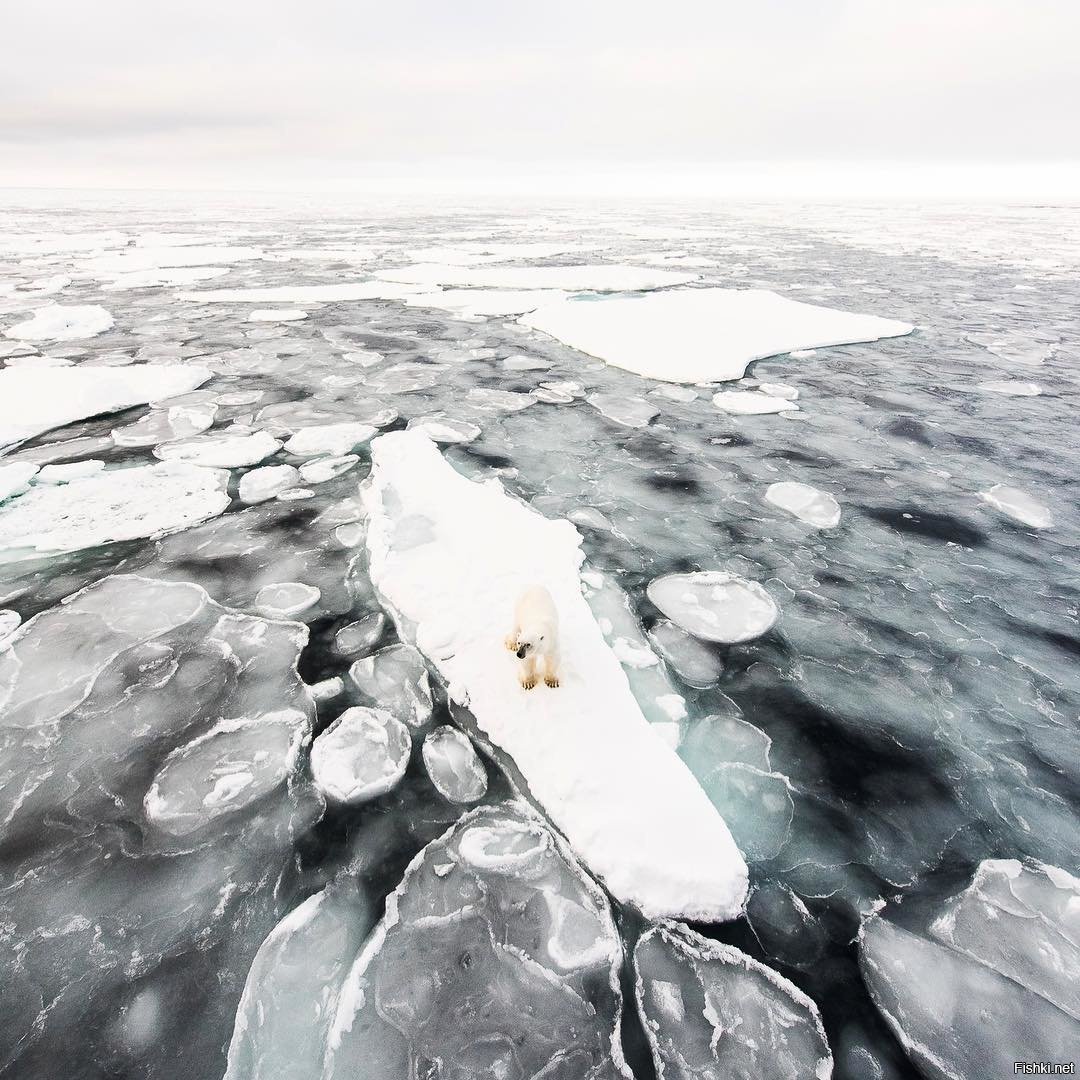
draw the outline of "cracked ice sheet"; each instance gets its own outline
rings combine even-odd
[[[518,322],[554,337],[570,347],[641,376],[672,382],[696,383],[739,379],[752,361],[797,350],[872,341],[911,333],[914,327],[903,322],[797,302],[767,290],[706,288],[607,298],[569,298],[520,317]]]
[[[211,378],[211,370],[197,365],[135,365],[121,368],[85,366],[66,368],[6,368],[0,371],[0,449],[31,438],[44,432],[76,421],[188,392],[195,389]]]
[[[583,558],[578,531],[566,521],[549,521],[508,496],[496,480],[479,485],[456,473],[427,438],[415,432],[398,432],[377,438],[372,445],[372,475],[364,497],[370,513],[368,544],[372,580],[397,620],[402,637],[415,641],[448,682],[452,698],[468,705],[485,735],[513,758],[533,794],[587,865],[621,901],[632,904],[652,919],[668,916],[715,922],[739,916],[746,900],[747,870],[728,829],[688,769],[648,724],[631,692],[626,677],[582,596],[579,571]],[[516,661],[503,645],[519,590],[536,581],[549,587],[559,611],[563,686],[524,692],[516,680]]]

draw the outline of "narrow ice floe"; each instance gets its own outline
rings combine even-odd
[[[785,481],[770,485],[764,496],[765,501],[786,511],[806,523],[818,528],[827,529],[836,527],[840,522],[841,508],[833,496],[809,485],[792,481]]]
[[[84,366],[46,369],[8,368],[0,370],[0,448],[29,439],[41,433],[82,419],[116,411],[192,390],[210,379],[211,373],[207,368],[196,365],[135,365],[122,368]]]
[[[52,484],[66,484],[98,474],[105,470],[105,461],[98,459],[89,459],[83,461],[59,464],[50,464],[42,467],[36,479],[37,483]]]
[[[496,480],[475,484],[454,471],[431,441],[416,433],[400,432],[379,437],[372,445],[373,471],[364,497],[370,513],[367,539],[372,580],[397,620],[399,633],[419,646],[447,681],[452,699],[470,708],[482,733],[513,759],[535,797],[587,864],[619,898],[653,917],[674,916],[716,921],[735,917],[744,909],[747,869],[722,819],[679,758],[650,727],[629,689],[627,678],[583,598],[578,575],[583,558],[578,531],[566,521],[549,521],[508,496]],[[518,592],[532,583],[543,583],[554,597],[560,620],[561,687],[523,691],[516,677],[516,658],[504,648]]]
[[[181,529],[221,514],[228,507],[228,472],[180,463],[162,463],[153,465],[111,470],[63,485],[37,485],[0,506],[0,562],[10,562],[84,549],[120,541],[155,536]]]
[[[314,742],[311,754],[312,773],[317,787],[328,799],[344,804],[355,804],[367,801],[390,791],[404,775],[411,751],[411,740],[407,727],[393,715],[381,709],[354,707],[345,711]]]
[[[285,582],[266,585],[255,596],[255,607],[263,613],[274,618],[292,618],[312,608],[319,602],[321,595],[318,587],[299,582]]]
[[[1023,491],[1003,484],[995,484],[987,491],[978,493],[981,499],[1005,515],[1027,526],[1038,529],[1051,528],[1054,523],[1054,518],[1051,510]]]
[[[324,456],[340,457],[347,454],[359,445],[368,441],[376,432],[376,428],[368,424],[349,422],[311,426],[300,428],[285,444],[286,452],[295,456],[304,458]]]
[[[634,952],[637,1005],[659,1077],[669,1080],[695,1080],[700,1077],[761,1078],[771,1080],[828,1080],[832,1076],[833,1058],[817,1006],[812,999],[777,972],[731,946],[704,937],[674,922],[650,928],[639,940]]]
[[[605,298],[569,298],[520,317],[519,322],[553,336],[570,347],[637,374],[666,381],[691,383],[739,379],[753,360],[806,348],[874,341],[910,333],[914,327],[902,322],[797,302],[767,290],[704,288]]]
[[[290,308],[281,308],[277,309],[257,309],[250,312],[248,316],[248,321],[259,322],[278,322],[301,321],[308,317],[308,313],[300,309]]]
[[[799,407],[793,400],[773,396],[757,391],[721,391],[712,396],[713,405],[726,412],[735,414],[758,415],[798,411]]]
[[[418,430],[433,441],[441,444],[462,443],[471,442],[480,436],[481,430],[478,426],[469,422],[441,416],[426,416],[412,419],[408,423],[407,430]]]
[[[566,298],[567,294],[564,290],[554,289],[497,290],[470,288],[419,292],[404,299],[407,305],[417,307],[429,307],[467,318],[494,316],[520,315]]]
[[[401,299],[415,293],[417,288],[376,281],[366,281],[334,285],[307,285],[297,284],[277,286],[189,291],[178,293],[179,300],[209,303],[253,303],[282,304],[329,303],[364,300]]]
[[[266,432],[257,432],[249,435],[225,433],[166,443],[155,448],[154,455],[164,461],[181,461],[214,468],[234,468],[255,465],[277,452],[282,445]]]
[[[257,468],[247,473],[241,478],[239,486],[239,500],[247,504],[255,504],[267,501],[285,491],[299,486],[299,472],[295,467],[288,465],[277,465]]]
[[[483,765],[467,736],[457,729],[447,724],[436,728],[426,736],[422,749],[423,762],[431,782],[443,797],[453,802],[464,804],[474,802],[483,797],[487,790],[487,776]]]
[[[1009,396],[1039,396],[1042,392],[1041,387],[1036,383],[1019,380],[1000,380],[998,381],[989,381],[978,384],[978,388],[987,392]]]
[[[231,246],[166,245],[159,247],[136,246],[114,253],[100,256],[86,261],[82,268],[93,274],[104,277],[169,268],[202,267],[217,263],[233,263],[261,259],[263,254],[259,248]]]
[[[512,290],[549,289],[599,292],[655,289],[684,284],[697,278],[697,274],[660,270],[653,268],[603,264],[544,267],[502,267],[488,266],[460,267],[438,264],[418,264],[402,268],[381,271],[378,276],[385,281],[421,286],[483,287]]]
[[[103,307],[96,305],[52,305],[36,310],[30,319],[4,330],[5,336],[18,340],[42,340],[65,341],[78,340],[95,336],[111,328],[114,321],[112,315]]]
[[[754,639],[767,632],[780,614],[771,596],[758,584],[725,572],[697,572],[670,575],[653,580],[647,588],[647,596],[672,622],[694,636],[707,640],[731,644]]]
[[[609,393],[596,393],[588,395],[587,402],[603,415],[614,422],[624,426],[638,428],[647,426],[650,420],[659,413],[659,408],[639,397]]]
[[[101,286],[105,291],[120,291],[130,289],[158,288],[193,284],[223,276],[229,272],[229,267],[198,266],[137,270],[118,274]]]
[[[0,503],[29,489],[31,480],[38,474],[39,466],[28,462],[15,462],[8,464],[0,464]]]

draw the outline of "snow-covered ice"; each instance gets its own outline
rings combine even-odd
[[[754,639],[767,632],[778,618],[779,612],[774,600],[762,586],[727,572],[711,571],[669,575],[656,579],[649,584],[647,591],[649,599],[674,623],[689,633],[705,640],[731,644]]]
[[[466,288],[461,289],[448,288],[436,291],[423,291],[403,298],[409,306],[435,308],[469,319],[494,316],[521,315],[563,298],[568,294],[564,290],[551,288],[497,289]]]
[[[464,443],[471,442],[480,436],[482,430],[474,423],[441,416],[426,416],[411,419],[407,425],[407,430],[417,430],[439,444]]]
[[[285,451],[297,457],[307,458],[326,456],[340,457],[348,454],[358,446],[368,441],[378,430],[369,424],[350,422],[345,423],[318,425],[300,428],[285,444]]]
[[[980,498],[988,504],[1007,516],[1027,526],[1038,529],[1044,529],[1052,527],[1054,523],[1054,516],[1051,510],[1030,495],[1016,488],[1002,484],[995,484],[986,491],[979,493]]]
[[[996,380],[986,381],[978,384],[978,388],[987,392],[1009,396],[1019,396],[1024,397],[1039,396],[1042,392],[1041,387],[1036,383],[1020,380],[1011,380]]]
[[[309,284],[295,284],[276,286],[185,291],[178,294],[179,300],[206,303],[227,303],[282,304],[335,303],[364,300],[401,299],[417,292],[415,287],[378,281],[359,282],[331,285]]]
[[[240,480],[238,493],[240,501],[247,504],[257,504],[271,499],[285,491],[299,486],[300,476],[299,471],[292,465],[269,465],[254,469],[244,474]]]
[[[66,484],[81,479],[96,475],[105,469],[105,461],[98,459],[87,459],[82,461],[63,464],[49,464],[42,467],[36,478],[36,482],[50,484]]]
[[[26,491],[29,487],[32,480],[39,472],[39,467],[29,462],[15,462],[7,464],[0,463],[0,503]]]
[[[203,365],[136,365],[124,368],[87,366],[42,369],[6,368],[0,371],[0,448],[29,439],[44,432],[78,420],[127,408],[195,389],[210,379],[212,373]]]
[[[385,281],[420,286],[482,287],[513,291],[553,289],[557,290],[601,292],[656,289],[683,284],[695,280],[697,275],[693,274],[624,265],[604,264],[539,267],[501,267],[487,265],[464,267],[432,263],[380,271],[378,276]]]
[[[308,312],[295,308],[279,308],[275,309],[255,309],[248,314],[248,321],[257,322],[288,322],[305,320],[308,316]]]
[[[407,767],[411,750],[411,739],[407,726],[385,710],[358,706],[346,710],[323,732],[315,739],[311,753],[311,767],[316,786],[329,799],[346,804],[365,802],[389,791],[399,782]]]
[[[200,436],[192,439],[168,442],[154,449],[155,456],[165,461],[178,461],[215,468],[234,468],[256,465],[275,453],[281,448],[281,444],[264,431],[251,434],[232,434],[226,433]]]
[[[841,518],[841,508],[836,499],[830,494],[803,483],[792,481],[782,481],[769,486],[764,497],[765,501],[786,511],[804,522],[817,528],[829,529],[837,526]]]
[[[520,317],[519,322],[543,332],[580,351],[639,375],[672,382],[695,383],[739,379],[752,361],[800,349],[871,341],[909,334],[914,327],[902,322],[797,302],[767,290],[702,288],[656,292],[641,296],[615,296],[607,298],[569,298]]]
[[[758,391],[720,391],[713,395],[712,400],[716,407],[728,413],[750,415],[769,414],[798,411],[799,407],[796,403],[788,398],[772,396]]]
[[[9,338],[25,341],[70,341],[91,338],[113,327],[114,319],[110,312],[99,305],[57,305],[53,304],[36,310],[30,319],[5,329],[4,334]]]
[[[579,534],[568,522],[546,520],[506,495],[498,481],[476,484],[454,472],[431,441],[413,432],[381,436],[372,443],[373,471],[365,498],[370,514],[368,538],[371,577],[405,636],[414,640],[447,681],[452,698],[471,709],[483,734],[512,758],[536,798],[588,866],[620,900],[634,905],[650,917],[678,916],[709,920],[731,919],[743,909],[747,886],[746,867],[722,820],[685,766],[648,724],[582,596],[578,576],[582,560]],[[515,660],[503,646],[518,591],[536,581],[550,589],[560,614],[561,688],[523,692],[514,674]],[[648,789],[656,796],[644,801],[639,792]]]
[[[432,783],[442,796],[453,802],[463,804],[472,803],[483,797],[488,787],[486,771],[469,738],[455,727],[443,725],[434,729],[425,737],[422,748],[422,756],[425,768]]]
[[[221,514],[229,504],[227,472],[183,463],[165,463],[108,470],[64,485],[38,485],[0,506],[0,563],[32,559],[143,537],[155,536],[182,529]]]
[[[663,923],[644,932],[634,951],[637,1006],[650,1044],[658,1076],[668,1080],[696,1080],[707,1077],[749,1080],[830,1080],[834,1061],[816,1004],[782,975],[733,947],[702,936],[676,923]]]

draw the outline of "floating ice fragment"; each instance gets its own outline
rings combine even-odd
[[[377,797],[391,790],[405,774],[411,751],[411,741],[407,727],[394,716],[382,709],[357,706],[346,710],[314,742],[311,753],[312,774],[318,789],[328,798],[343,804],[357,804]]]
[[[386,620],[383,612],[373,612],[354,622],[341,627],[334,635],[335,650],[343,656],[356,657],[368,654],[377,643],[384,633]]]
[[[209,303],[278,303],[282,304],[327,303],[382,299],[400,299],[417,292],[416,288],[377,281],[369,281],[334,285],[292,285],[246,288],[188,291],[177,294],[179,300]]]
[[[635,985],[638,1008],[658,1074],[666,1080],[696,1080],[703,1077],[782,1080],[828,1080],[832,1076],[833,1058],[816,1004],[785,977],[735,948],[704,937],[676,923],[664,923],[646,930],[634,950]]]
[[[17,629],[21,622],[21,617],[16,611],[9,609],[0,609],[0,644]]]
[[[359,457],[355,455],[343,455],[336,457],[320,458],[316,460],[307,462],[299,468],[302,483],[309,485],[315,485],[327,482],[353,469],[359,461]]]
[[[321,594],[317,587],[297,582],[287,582],[264,586],[255,596],[255,607],[263,613],[276,618],[290,618],[308,610],[319,602]]]
[[[659,413],[659,409],[642,398],[611,393],[594,393],[586,398],[587,402],[609,419],[624,426],[633,427],[644,427]]]
[[[642,376],[674,382],[695,383],[739,379],[751,361],[809,346],[841,345],[909,334],[914,327],[904,323],[797,302],[766,290],[705,288],[656,292],[641,296],[569,298],[522,316],[518,322],[547,333],[575,349]]]
[[[518,412],[534,404],[536,399],[532,394],[501,390],[482,387],[472,387],[467,394],[467,400],[472,404],[481,409],[496,411]]]
[[[799,407],[795,402],[784,398],[779,398],[755,391],[748,392],[736,391],[722,391],[713,395],[713,404],[724,411],[736,414],[768,414],[793,411],[798,411]]]
[[[104,308],[98,305],[49,305],[35,311],[30,319],[4,330],[5,336],[18,340],[51,340],[62,341],[77,340],[95,336],[111,328],[114,321],[112,315]]]
[[[790,400],[796,400],[799,395],[799,391],[795,388],[781,383],[761,382],[758,387],[759,391],[773,397]]]
[[[39,468],[36,464],[20,462],[16,462],[8,464],[0,464],[0,502],[27,491],[32,479],[38,474]]]
[[[181,461],[203,466],[221,468],[234,468],[255,465],[277,452],[282,445],[266,432],[257,432],[249,435],[241,434],[236,435],[224,433],[219,435],[203,436],[184,441],[173,441],[155,448],[154,455],[165,461]]]
[[[376,432],[376,428],[370,425],[361,423],[346,422],[335,424],[326,424],[302,428],[285,443],[286,452],[303,458],[326,456],[341,457],[347,455],[357,446],[368,441]]]
[[[418,264],[401,268],[381,271],[378,276],[383,280],[421,286],[485,287],[514,290],[547,289],[606,292],[611,291],[648,290],[682,284],[697,279],[697,274],[609,264],[538,267],[498,267],[492,266],[458,267],[436,264]]]
[[[350,667],[349,675],[361,693],[413,727],[422,727],[430,718],[433,704],[428,673],[423,658],[415,648],[406,644],[390,645],[369,656],[358,660]]]
[[[42,467],[36,479],[37,483],[54,484],[65,484],[81,479],[96,475],[105,469],[105,461],[98,459],[88,459],[78,462],[58,464],[49,464]]]
[[[834,496],[806,484],[790,481],[771,484],[765,494],[765,501],[786,511],[808,524],[818,528],[834,528],[840,523],[841,509]]]
[[[268,500],[291,488],[298,486],[300,477],[299,471],[291,465],[276,465],[257,468],[242,476],[239,483],[239,500],[247,504],[257,504]]]
[[[442,725],[430,732],[425,738],[422,749],[423,761],[431,782],[444,797],[452,802],[464,804],[475,802],[487,792],[487,777],[485,769],[467,736],[457,729],[448,725]]]
[[[979,389],[992,393],[1011,396],[1039,396],[1042,392],[1041,387],[1036,383],[1017,380],[1001,380],[999,381],[989,381],[978,384]]]
[[[113,274],[112,279],[101,285],[104,291],[120,291],[128,289],[160,288],[170,286],[186,285],[216,278],[229,273],[229,267],[198,266],[190,267],[153,268]]]
[[[1028,494],[1018,489],[1001,484],[995,484],[988,491],[978,493],[981,499],[1009,517],[1032,528],[1043,529],[1052,527],[1055,522],[1051,511]]]
[[[649,640],[657,651],[686,683],[695,688],[703,688],[714,685],[723,674],[723,663],[707,646],[681,628],[666,620],[659,620],[648,632]]]
[[[465,443],[475,440],[481,433],[481,429],[472,423],[439,416],[428,416],[411,419],[407,425],[407,430],[418,430],[432,440],[440,444]]]
[[[731,644],[754,639],[767,632],[780,614],[771,596],[758,584],[725,572],[697,572],[670,575],[653,580],[647,588],[648,597],[672,622],[697,638]]]
[[[302,321],[308,317],[308,313],[300,309],[290,308],[279,308],[275,309],[257,309],[250,312],[248,316],[248,321],[255,322],[279,322]]]

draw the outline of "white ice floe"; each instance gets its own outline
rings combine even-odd
[[[489,266],[459,267],[440,264],[418,264],[401,268],[381,271],[378,276],[386,281],[419,286],[485,287],[495,289],[520,290],[547,289],[600,292],[638,290],[649,290],[684,284],[698,278],[695,274],[641,267],[602,264],[544,267],[507,267]]]
[[[521,290],[468,288],[418,292],[404,299],[409,306],[434,308],[467,318],[520,315],[566,298],[567,293],[560,289],[525,289]]]
[[[1037,994],[1080,1021],[1080,880],[1063,870],[1043,864],[1026,866],[1016,860],[987,860],[981,863],[969,888],[948,902],[930,926],[933,937]]]
[[[113,277],[120,274],[153,271],[166,268],[202,267],[217,263],[232,263],[261,259],[263,252],[259,249],[250,247],[228,246],[166,245],[158,247],[136,246],[88,260],[83,264],[83,269],[101,277]]]
[[[457,246],[442,245],[409,250],[406,256],[414,262],[429,263],[444,263],[467,266],[514,259],[541,259],[588,249],[576,241],[558,242],[547,241],[513,242],[496,242],[464,244]]]
[[[899,927],[878,915],[865,922],[859,937],[859,958],[863,979],[874,1003],[914,1063],[925,1076],[947,1080],[986,1080],[991,1077],[1014,1075],[1014,1061],[1045,1062],[1062,1060],[1063,1048],[1080,1045],[1080,1026],[1077,1021],[1043,997],[960,952]]]
[[[995,484],[988,491],[978,493],[981,499],[1005,515],[1029,527],[1040,529],[1051,528],[1054,523],[1054,518],[1051,510],[1023,491],[1003,484]]]
[[[318,587],[299,582],[286,582],[267,585],[260,589],[255,598],[255,607],[264,614],[276,618],[291,618],[311,609],[319,602],[321,595]]]
[[[301,321],[308,317],[308,313],[300,309],[290,308],[279,308],[275,309],[257,309],[250,312],[248,316],[248,321],[257,322],[278,322]]]
[[[606,417],[614,422],[625,426],[638,428],[647,426],[651,419],[659,413],[659,408],[639,397],[613,393],[594,393],[587,396],[586,401]]]
[[[19,626],[21,622],[21,617],[18,612],[10,609],[0,609],[0,643],[3,643]]]
[[[833,1070],[833,1058],[816,1003],[776,971],[731,946],[706,938],[674,922],[648,928],[634,949],[635,988],[639,1013],[651,1048],[657,1075],[668,1080],[694,1080],[699,1077],[766,1078],[770,1080],[829,1080]]]
[[[726,572],[697,572],[670,575],[653,580],[647,587],[647,597],[674,623],[697,638],[730,644],[754,639],[767,632],[775,622],[779,613],[774,601],[761,585]]]
[[[308,485],[316,485],[327,482],[340,476],[354,468],[359,463],[359,457],[355,455],[340,455],[342,456],[319,458],[301,465],[299,470],[301,482]]]
[[[39,369],[13,368],[0,369],[0,448],[29,439],[44,432],[82,419],[116,411],[194,389],[212,377],[209,369],[196,365],[136,365],[122,368],[85,366]]]
[[[44,465],[36,478],[36,482],[46,484],[66,484],[98,474],[105,469],[105,461],[98,459],[90,459],[77,462]]]
[[[691,383],[739,379],[751,361],[808,347],[867,342],[911,333],[913,326],[900,322],[797,302],[767,290],[704,288],[657,292],[642,296],[599,298],[569,298],[520,317],[519,322],[553,336],[570,347],[640,375],[666,381]]]
[[[365,443],[376,433],[377,429],[369,424],[350,422],[320,425],[300,428],[285,444],[286,452],[295,456],[305,458],[327,456],[340,457],[348,454],[359,445]]]
[[[105,291],[119,291],[131,289],[157,288],[192,284],[226,275],[229,271],[229,267],[203,266],[135,270],[118,274],[101,286]]]
[[[1041,387],[1036,383],[1019,380],[1000,380],[998,381],[989,381],[978,384],[978,389],[992,393],[1010,396],[1039,396],[1042,392]]]
[[[167,463],[110,470],[63,485],[37,485],[0,507],[0,562],[36,558],[127,540],[160,535],[190,526],[221,514],[229,506],[228,472],[181,463]]]
[[[784,510],[810,525],[825,529],[837,527],[841,518],[841,508],[833,496],[809,485],[792,481],[784,481],[770,485],[764,496],[765,501]]]
[[[386,622],[385,615],[381,612],[373,612],[356,621],[341,628],[334,635],[335,651],[344,656],[355,657],[367,655],[382,637]]]
[[[736,917],[744,907],[747,869],[722,819],[679,758],[652,729],[630,691],[627,678],[583,598],[578,577],[583,557],[578,532],[568,521],[549,521],[507,495],[497,481],[473,483],[454,471],[431,441],[415,433],[398,431],[373,442],[373,472],[364,498],[369,511],[368,545],[371,577],[405,637],[416,642],[448,682],[452,698],[470,708],[482,733],[513,759],[535,797],[587,864],[619,898],[653,917],[673,916],[715,921]],[[523,691],[516,678],[516,659],[504,647],[518,593],[537,581],[551,590],[560,617],[561,688]]]
[[[154,455],[164,461],[180,461],[216,468],[235,468],[255,465],[277,452],[282,445],[267,433],[262,431],[251,434],[217,434],[166,443],[155,448]]]
[[[417,291],[415,286],[397,285],[380,281],[366,281],[333,285],[310,285],[294,284],[278,286],[188,291],[178,293],[178,300],[208,303],[251,303],[284,304],[326,303],[386,299],[390,300],[406,298]]]
[[[404,775],[411,753],[411,740],[407,726],[382,708],[352,707],[340,715],[334,723],[315,739],[311,753],[312,774],[317,787],[327,798],[343,804],[355,804],[370,800],[391,790]]]
[[[689,685],[696,688],[703,688],[711,686],[718,682],[723,672],[723,663],[707,646],[678,626],[666,620],[659,620],[648,632],[649,642],[678,675]]]
[[[471,387],[466,396],[468,401],[480,409],[495,411],[518,412],[536,403],[536,399],[532,394],[509,391],[485,387]]]
[[[287,490],[299,486],[299,472],[295,467],[288,465],[272,465],[254,469],[242,476],[239,485],[239,500],[246,504],[255,504],[267,501]]]
[[[796,400],[799,396],[799,391],[795,388],[789,385],[781,383],[761,382],[758,386],[759,391],[770,396],[790,400]]]
[[[143,801],[147,821],[173,836],[185,836],[211,824],[222,815],[235,813],[267,795],[293,774],[301,748],[311,732],[308,714],[298,709],[285,709],[253,717],[224,720],[211,730],[173,752],[157,772]]]
[[[775,397],[758,391],[722,391],[713,395],[712,401],[716,407],[726,412],[735,414],[756,415],[798,411],[800,407],[793,401],[786,398]]]
[[[106,309],[98,305],[50,305],[35,311],[30,319],[4,330],[5,336],[18,340],[46,340],[63,341],[78,340],[95,336],[113,327],[113,317]]]
[[[471,442],[481,435],[481,429],[476,425],[469,422],[440,416],[425,416],[409,420],[407,430],[417,430],[433,441],[442,444]]]
[[[350,668],[349,676],[360,693],[414,728],[422,727],[431,717],[433,705],[429,676],[423,658],[418,650],[407,644],[395,644],[356,661]]]
[[[29,488],[31,480],[37,475],[39,468],[36,464],[25,462],[15,462],[7,464],[0,463],[0,502],[22,493]]]
[[[483,797],[487,790],[487,776],[483,765],[467,736],[457,729],[448,725],[443,725],[436,728],[426,736],[422,749],[422,756],[426,771],[433,785],[445,798],[453,802],[463,804],[474,802]]]

